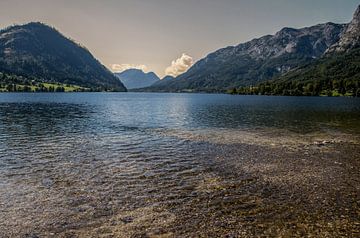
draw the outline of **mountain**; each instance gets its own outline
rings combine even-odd
[[[352,20],[345,29],[341,36],[340,40],[332,46],[327,50],[327,53],[341,52],[345,52],[350,50],[359,46],[360,38],[360,5],[359,5],[354,15]]]
[[[164,82],[175,79],[176,78],[170,75],[168,75],[161,79],[162,82]]]
[[[134,89],[131,91],[142,92],[150,92],[154,91],[154,88],[160,88],[167,85],[168,82],[170,82],[175,79],[175,77],[168,75],[166,76],[160,80],[159,80],[154,83],[150,85],[152,86],[143,87]]]
[[[157,83],[143,91],[165,91],[182,92],[203,91],[212,92],[230,90],[234,93],[238,90],[240,93],[290,95],[342,95],[355,96],[359,95],[360,67],[359,50],[360,44],[360,5],[356,11],[352,20],[349,24],[343,24],[327,23],[299,29],[285,28],[273,35],[268,35],[242,44],[221,49],[200,60],[185,73],[174,79]]]
[[[14,76],[19,83],[29,83],[29,81],[36,81],[44,83],[57,83],[75,85],[87,88],[98,90],[126,91],[126,89],[120,81],[96,59],[92,55],[88,50],[64,36],[53,28],[41,23],[31,23],[24,25],[12,26],[0,31],[0,73]]]
[[[142,70],[136,69],[130,69],[124,71],[120,73],[115,74],[126,87],[128,89],[134,89],[148,87],[160,80],[158,76],[154,73],[152,72],[148,73],[144,73]]]
[[[273,35],[269,35],[235,46],[228,47],[217,51],[200,60],[185,73],[170,81],[165,84],[150,87],[150,90],[157,91],[183,91],[187,90],[200,91],[220,91],[231,88],[247,85],[254,85],[260,82],[271,79],[275,76],[285,73],[305,63],[321,57],[328,48],[339,41],[341,33],[347,25],[341,24],[327,23],[301,29],[285,28]]]
[[[285,74],[278,76],[274,80],[262,83],[253,87],[243,87],[238,89],[238,93],[245,94],[255,94],[280,95],[317,95],[340,96],[355,96],[360,97],[360,5],[355,13],[352,21],[343,31],[338,42],[329,47],[324,56],[316,60],[303,65]]]
[[[158,81],[151,85],[151,88],[161,87],[165,85],[166,87],[167,83],[168,83],[175,79],[175,77],[169,75],[167,76],[166,76],[162,79]]]
[[[314,62],[302,66],[270,81],[266,81],[255,86],[249,87],[239,87],[241,88],[231,90],[231,93],[248,94],[274,95],[305,96],[318,96],[322,95],[329,96],[355,96],[360,97],[360,46],[344,52],[337,52],[322,58]]]

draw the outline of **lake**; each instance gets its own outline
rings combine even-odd
[[[282,235],[325,234],[351,236],[360,229],[358,220],[360,181],[359,169],[360,147],[360,100],[353,98],[239,96],[216,94],[97,93],[2,93],[0,100],[0,237],[140,237],[196,237],[200,236],[219,237],[248,237],[273,234]]]

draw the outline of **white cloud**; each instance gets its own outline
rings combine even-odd
[[[173,61],[172,62],[171,66],[167,67],[165,71],[166,76],[167,75],[170,75],[175,77],[185,72],[192,66],[194,62],[192,57],[184,53],[183,53],[181,57]]]
[[[122,72],[129,69],[139,69],[145,72],[149,71],[148,70],[147,66],[145,65],[126,64],[113,64],[112,63],[111,68],[114,72]]]

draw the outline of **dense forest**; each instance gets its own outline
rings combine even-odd
[[[235,88],[229,91],[229,93],[236,94],[276,95],[297,96],[347,96],[360,97],[360,47],[349,52],[340,54],[334,54],[330,56],[322,58],[315,63],[309,65],[305,65],[273,80],[261,83],[254,86]]]

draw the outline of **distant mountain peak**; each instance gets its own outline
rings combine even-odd
[[[162,81],[171,80],[175,78],[175,77],[170,75],[166,75],[165,77],[160,80]]]
[[[160,80],[160,78],[158,77],[156,73],[152,72],[149,72],[145,74],[148,75],[150,77],[156,78],[156,80]]]
[[[123,71],[122,71],[118,73],[129,72],[138,72],[145,73],[143,70],[135,68],[129,68],[131,69],[127,69]]]
[[[150,86],[160,80],[158,76],[153,72],[144,73],[141,69],[129,69],[119,73],[115,73],[115,74],[125,86],[129,89],[133,89],[142,88]]]

